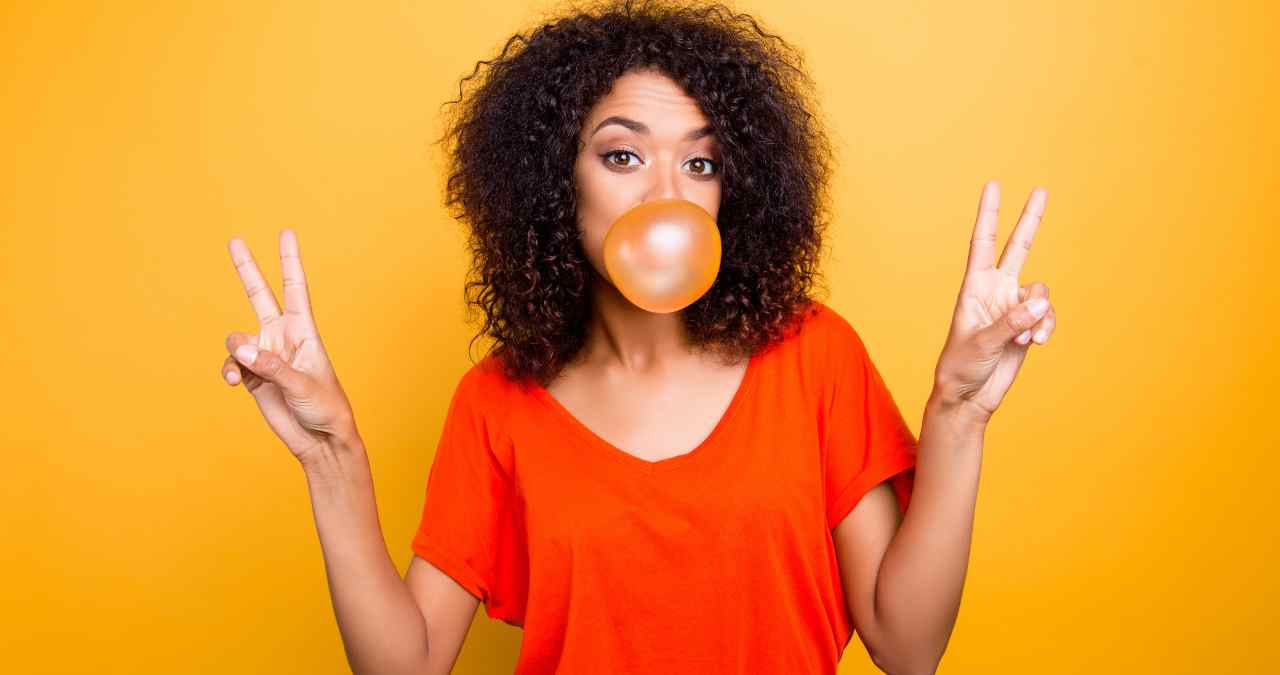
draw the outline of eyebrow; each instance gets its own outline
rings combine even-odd
[[[638,121],[628,118],[614,115],[607,118],[600,122],[593,130],[591,134],[593,136],[603,127],[612,124],[619,125],[638,133],[648,135],[651,131],[646,125]],[[712,133],[712,127],[709,125],[689,132],[684,138],[684,140],[697,140]]]

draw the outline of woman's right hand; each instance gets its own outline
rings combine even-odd
[[[321,458],[337,446],[354,447],[358,437],[350,404],[338,380],[316,328],[310,307],[310,300],[295,233],[288,228],[280,233],[279,246],[282,267],[285,306],[282,312],[246,244],[238,237],[232,238],[228,245],[231,257],[259,322],[257,333],[232,332],[227,338],[226,347],[230,353],[222,367],[223,380],[233,386],[242,382],[255,400],[268,425],[304,466]]]

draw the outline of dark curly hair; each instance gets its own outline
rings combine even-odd
[[[681,312],[692,346],[715,350],[733,361],[778,341],[809,305],[815,284],[825,290],[818,267],[828,216],[827,180],[832,163],[830,146],[817,114],[801,53],[779,37],[765,31],[755,19],[721,4],[627,0],[581,6],[526,33],[512,35],[495,58],[480,61],[461,82],[441,139],[449,161],[444,203],[455,218],[469,225],[468,247],[474,258],[464,292],[470,322],[481,309],[486,321],[472,341],[489,334],[507,377],[519,381],[532,377],[545,387],[585,344],[593,270],[582,247],[576,217],[574,166],[583,119],[619,76],[633,69],[656,69],[681,85],[707,118],[722,151],[722,197],[717,219],[722,243],[721,268],[709,291]]]

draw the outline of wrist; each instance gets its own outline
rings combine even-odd
[[[341,426],[339,431],[334,432],[328,437],[327,442],[334,452],[342,452],[348,454],[363,454],[365,449],[362,439],[353,421]]]
[[[970,401],[944,388],[935,386],[926,402],[925,417],[945,422],[960,432],[982,436],[992,415]]]
[[[299,456],[299,461],[309,480],[330,480],[337,476],[350,475],[352,468],[362,463],[367,466],[367,458],[364,445],[359,436],[354,434],[340,437],[334,436],[317,444],[313,449]]]

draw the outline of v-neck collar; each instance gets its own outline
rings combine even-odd
[[[600,456],[607,458],[631,470],[650,475],[668,471],[699,462],[717,449],[719,438],[724,435],[726,428],[732,423],[736,413],[752,390],[762,354],[758,351],[749,358],[746,370],[729,404],[709,434],[691,450],[681,454],[654,461],[642,459],[614,445],[589,428],[570,411],[544,387],[536,383],[531,386],[534,396],[541,401],[564,423],[589,446],[598,452]]]

